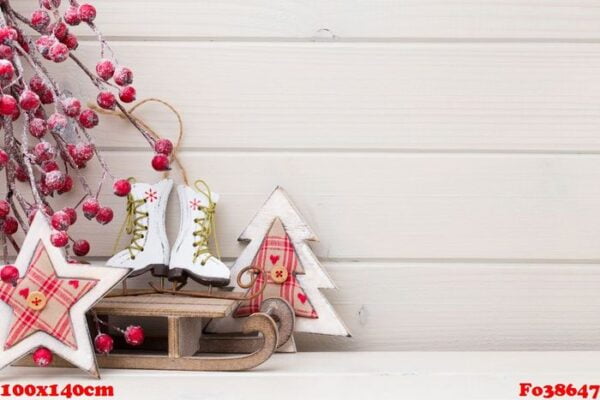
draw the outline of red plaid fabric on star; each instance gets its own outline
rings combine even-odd
[[[46,250],[40,241],[31,262],[23,277],[18,280],[16,287],[6,283],[0,283],[0,300],[8,304],[13,310],[14,317],[3,349],[8,349],[33,333],[43,331],[71,348],[78,349],[73,333],[69,311],[73,305],[96,285],[96,280],[65,278],[58,277]],[[38,310],[33,309],[28,301],[29,295],[34,292],[38,292],[42,294],[46,303],[42,309]]]
[[[277,218],[273,223],[262,243],[260,248],[253,261],[253,265],[263,269],[263,273],[257,279],[253,287],[249,289],[251,294],[258,292],[262,286],[266,285],[265,289],[262,294],[250,300],[241,303],[232,315],[236,317],[244,317],[260,311],[260,306],[263,300],[270,298],[279,297],[289,302],[298,317],[313,318],[319,318],[316,311],[294,275],[305,272],[299,262],[294,246],[286,232],[281,221]],[[276,268],[284,268],[287,272],[287,279],[281,283],[274,282],[271,271]]]

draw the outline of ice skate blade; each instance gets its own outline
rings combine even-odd
[[[230,279],[224,278],[203,277],[203,276],[191,273],[188,269],[182,268],[173,268],[169,270],[168,276],[168,280],[172,282],[185,283],[187,280],[189,278],[203,285],[208,286],[221,287],[226,286],[230,283]]]

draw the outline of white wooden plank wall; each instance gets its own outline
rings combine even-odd
[[[600,348],[600,14],[600,2],[590,0],[524,1],[492,0],[471,1],[355,0],[302,1],[256,0],[97,0],[98,24],[111,41],[121,62],[134,68],[139,97],[159,97],[173,103],[183,114],[187,130],[182,157],[192,178],[204,178],[223,196],[218,211],[218,230],[224,256],[231,261],[241,250],[235,239],[276,184],[285,187],[322,240],[314,249],[340,288],[326,293],[354,333],[353,339],[299,337],[301,350],[580,350]],[[104,118],[96,131],[108,161],[117,174],[145,180],[160,179],[148,166],[151,155],[141,138],[125,123]],[[100,230],[95,224],[81,225],[79,233],[94,228],[93,256],[110,256],[119,221]],[[66,86],[84,98],[94,98],[92,85],[72,66],[54,69]],[[177,129],[172,116],[153,105],[140,114],[165,135],[174,137]],[[78,51],[92,66],[97,57],[98,46],[87,36]],[[174,196],[169,218],[172,239],[178,219]],[[18,0],[17,9],[30,10],[32,1]],[[118,208],[119,200],[107,193],[102,199]]]

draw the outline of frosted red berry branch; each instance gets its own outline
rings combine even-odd
[[[5,169],[7,192],[5,199],[0,199],[0,234],[4,257],[7,241],[18,249],[18,245],[12,236],[18,229],[27,230],[27,222],[39,211],[48,217],[53,229],[51,241],[56,247],[65,247],[79,257],[86,255],[90,247],[87,241],[70,237],[68,230],[77,220],[77,208],[81,207],[84,216],[105,225],[113,219],[113,210],[99,203],[97,196],[106,178],[113,178],[113,192],[119,196],[126,196],[132,188],[126,179],[115,179],[98,149],[90,132],[99,122],[98,114],[92,109],[83,109],[81,101],[62,89],[45,67],[43,59],[59,64],[70,59],[81,69],[99,91],[96,100],[99,107],[110,111],[118,109],[142,135],[155,150],[152,166],[160,172],[169,169],[169,156],[173,148],[172,143],[164,139],[157,141],[148,131],[143,123],[128,112],[121,102],[128,103],[135,101],[136,91],[132,84],[134,72],[118,63],[112,50],[95,24],[96,10],[92,4],[80,4],[75,0],[70,0],[61,10],[61,0],[39,0],[40,7],[27,18],[12,8],[9,0],[0,0],[0,124],[4,131],[4,145],[0,150],[0,170]],[[78,46],[78,36],[70,30],[80,24],[89,26],[100,44],[100,59],[93,72],[74,53]],[[55,197],[72,191],[76,185],[72,175],[76,177],[87,196],[72,207],[58,207]],[[94,158],[99,162],[102,172],[97,191],[93,192],[82,171]],[[25,24],[41,35],[34,39],[24,31],[21,24]],[[13,122],[23,120],[23,130],[18,137],[15,132]],[[24,182],[29,188],[29,196],[22,192],[22,186],[16,182]],[[30,77],[23,64],[27,64],[32,72]],[[112,91],[118,90],[119,101]]]

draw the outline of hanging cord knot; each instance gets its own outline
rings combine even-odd
[[[218,258],[220,258],[220,251],[217,238],[216,229],[216,220],[215,216],[216,210],[216,204],[212,198],[212,193],[207,183],[202,180],[197,180],[194,185],[197,192],[202,194],[208,199],[208,205],[205,206],[201,205],[197,207],[197,210],[202,212],[204,216],[200,216],[194,219],[194,223],[197,225],[197,229],[192,233],[196,239],[192,245],[196,248],[193,260],[195,263],[201,255],[210,254],[210,250],[208,244],[209,238],[212,232]],[[200,265],[205,265],[207,259],[203,259]]]
[[[129,251],[130,259],[134,260],[137,253],[143,251],[144,249],[143,245],[138,242],[143,239],[148,229],[147,220],[149,213],[145,211],[140,210],[141,206],[146,203],[146,199],[135,199],[131,192],[127,195],[126,218],[120,230],[115,244],[115,248],[113,252],[115,252],[123,232],[124,231],[132,237],[129,245],[125,248]],[[135,178],[129,178],[129,182],[135,183]],[[141,222],[146,218],[146,224]]]

